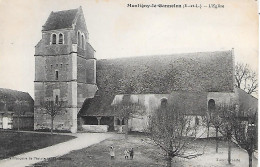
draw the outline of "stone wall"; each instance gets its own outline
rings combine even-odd
[[[70,108],[64,108],[54,119],[54,130],[58,130],[71,131],[74,125],[73,124],[73,114]],[[45,113],[45,109],[41,108],[37,108],[35,109],[34,120],[34,128],[35,130],[46,129],[51,129],[51,116]]]
[[[108,125],[82,125],[82,127],[83,131],[90,132],[98,132],[103,133],[108,131]]]
[[[19,129],[21,130],[25,129],[23,130],[33,130],[34,128],[34,116],[23,116],[17,117],[19,116],[15,115],[13,117],[13,129],[18,129],[18,125],[19,127]],[[19,122],[18,124],[18,120],[19,118]]]
[[[235,92],[209,92],[207,96],[207,101],[208,103],[210,99],[213,99],[215,101],[215,105],[223,105],[234,104],[238,104],[238,98]]]

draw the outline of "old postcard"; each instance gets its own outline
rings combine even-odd
[[[254,167],[258,166],[258,70],[259,36],[258,1],[251,0],[79,0],[0,0],[0,150],[0,167],[48,166],[81,167],[150,166],[207,167],[211,166]]]

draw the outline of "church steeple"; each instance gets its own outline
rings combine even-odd
[[[95,51],[88,41],[88,33],[83,12],[82,7],[70,10],[51,12],[42,30],[42,38],[35,48],[35,123],[35,129],[41,128],[45,125],[47,129],[50,126],[47,119],[42,119],[44,115],[40,109],[42,101],[49,99],[54,101],[58,99],[66,102],[66,105],[61,115],[56,118],[57,122],[63,122],[62,125],[55,124],[56,129],[57,128],[69,130],[72,132],[76,132],[77,128],[77,114],[86,98],[93,98],[97,89],[96,82],[96,64]]]

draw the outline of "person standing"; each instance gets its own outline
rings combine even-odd
[[[125,159],[128,159],[129,155],[129,150],[127,149],[124,151]]]
[[[133,148],[131,148],[130,153],[130,157],[132,160],[134,156],[134,152]]]
[[[111,160],[114,159],[115,159],[115,152],[113,146],[110,147],[110,152]]]

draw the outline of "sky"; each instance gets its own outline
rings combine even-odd
[[[178,53],[213,51],[230,50],[234,47],[235,61],[249,64],[252,69],[258,71],[258,20],[257,1],[253,0],[202,0],[204,1],[183,0],[76,0],[0,0],[0,87],[29,92],[34,99],[34,61],[35,45],[41,40],[41,30],[51,11],[55,11],[73,9],[82,6],[88,30],[90,35],[89,41],[96,51],[96,55],[97,59],[106,59],[123,57],[159,55]],[[201,5],[218,4],[224,5],[224,8],[205,8],[201,9],[197,8],[128,8],[127,4],[194,4],[203,4]]]

